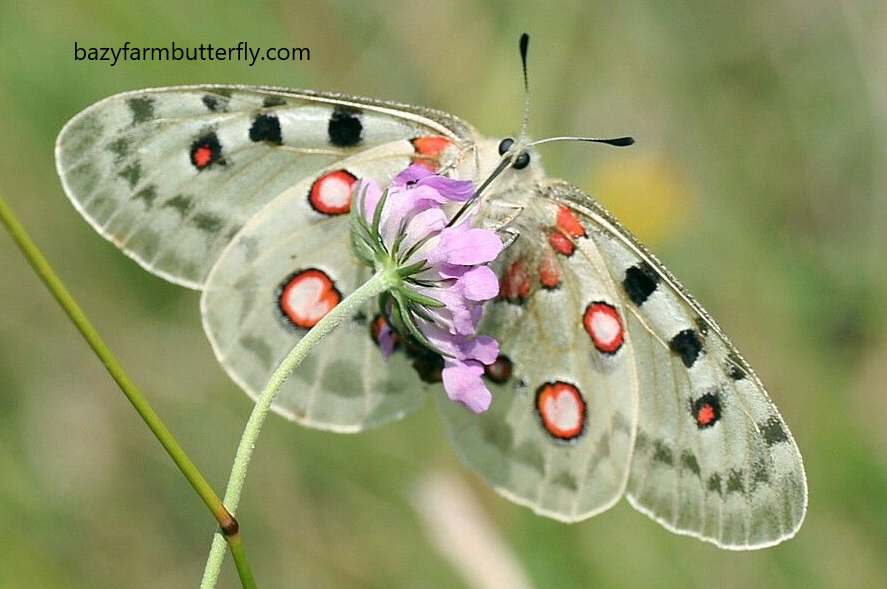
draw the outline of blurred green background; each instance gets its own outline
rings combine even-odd
[[[221,491],[250,403],[216,364],[199,323],[198,294],[149,275],[97,235],[68,204],[54,171],[53,142],[62,124],[81,109],[111,93],[148,86],[204,82],[256,83],[340,91],[433,106],[461,116],[492,137],[515,133],[520,123],[522,96],[516,44],[522,30],[531,33],[532,134],[556,134],[635,135],[639,144],[628,150],[554,144],[543,153],[548,172],[586,187],[652,247],[729,332],[761,376],[793,431],[805,458],[811,493],[808,519],[796,538],[774,549],[734,554],[666,531],[624,503],[582,524],[565,527],[498,498],[459,463],[431,406],[396,424],[353,437],[306,430],[272,416],[262,434],[239,514],[260,586],[329,588],[648,587],[887,587],[887,320],[884,302],[887,291],[887,149],[887,6],[879,0],[813,0],[569,2],[368,2],[355,0],[121,3],[108,0],[0,0],[0,187],[79,301],[213,484]],[[213,527],[212,520],[8,239],[0,234],[0,584],[19,589],[197,587]],[[235,45],[309,47],[310,62],[267,62],[74,62],[74,41],[83,46]],[[468,517],[479,505],[491,544],[473,548],[460,539],[447,538],[421,515],[437,502],[454,501],[454,518]],[[486,557],[491,573],[528,581],[485,584],[477,574],[463,575],[457,560],[469,550]],[[449,491],[436,499],[418,490],[431,473],[468,485],[468,495]],[[228,562],[220,587],[239,586]],[[500,541],[516,558],[494,559]]]

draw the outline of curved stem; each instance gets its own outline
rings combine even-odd
[[[400,280],[395,269],[387,269],[379,272],[329,311],[295,346],[277,367],[257,400],[248,421],[237,449],[224,500],[225,505],[234,513],[238,506],[245,477],[259,433],[273,401],[282,385],[295,368],[301,363],[312,347],[333,330],[339,323],[350,318],[363,304],[388,290]],[[217,581],[225,551],[225,541],[221,532],[217,532],[213,540],[200,589],[213,589]]]
[[[250,582],[252,575],[244,556],[237,522],[196,466],[154,410],[108,347],[29,235],[0,194],[0,220],[29,263],[87,342],[140,416],[194,489],[218,522],[229,543],[240,545],[239,553],[242,561],[238,566],[244,588],[255,587]]]

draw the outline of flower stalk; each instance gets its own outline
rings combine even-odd
[[[139,415],[210,511],[220,526],[220,535],[233,546],[237,545],[237,567],[244,589],[254,589],[255,583],[244,551],[237,521],[187,454],[125,370],[75,300],[33,240],[0,194],[0,220],[31,266],[100,360]]]
[[[234,514],[239,504],[244,482],[257,440],[269,410],[279,390],[285,381],[304,359],[313,346],[332,331],[337,325],[353,316],[364,304],[389,290],[401,280],[394,267],[376,273],[373,277],[337,304],[299,341],[278,366],[258,398],[249,418],[238,446],[224,499],[225,504]],[[225,540],[221,532],[217,532],[213,540],[200,589],[213,589],[217,582],[225,552]]]

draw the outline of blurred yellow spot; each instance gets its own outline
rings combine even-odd
[[[662,242],[675,235],[690,222],[695,209],[689,184],[682,173],[673,162],[648,154],[628,154],[621,152],[620,157],[614,158],[597,169],[585,184],[591,189],[590,193],[606,208],[610,211],[643,242],[648,244]]]

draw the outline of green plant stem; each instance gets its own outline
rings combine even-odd
[[[362,305],[386,291],[400,281],[396,269],[386,269],[377,273],[369,280],[345,298],[320,320],[295,346],[277,367],[259,397],[249,418],[237,449],[224,500],[225,504],[235,513],[240,500],[243,484],[256,442],[264,421],[274,399],[280,388],[288,377],[307,355],[311,348],[343,321],[349,319]],[[220,533],[215,533],[200,587],[202,589],[215,589],[225,551],[225,542]]]
[[[99,358],[132,405],[219,523],[222,534],[232,546],[232,552],[235,556],[244,589],[253,589],[255,584],[243,551],[238,523],[152,407],[108,347],[29,235],[0,194],[0,219],[29,263]]]

